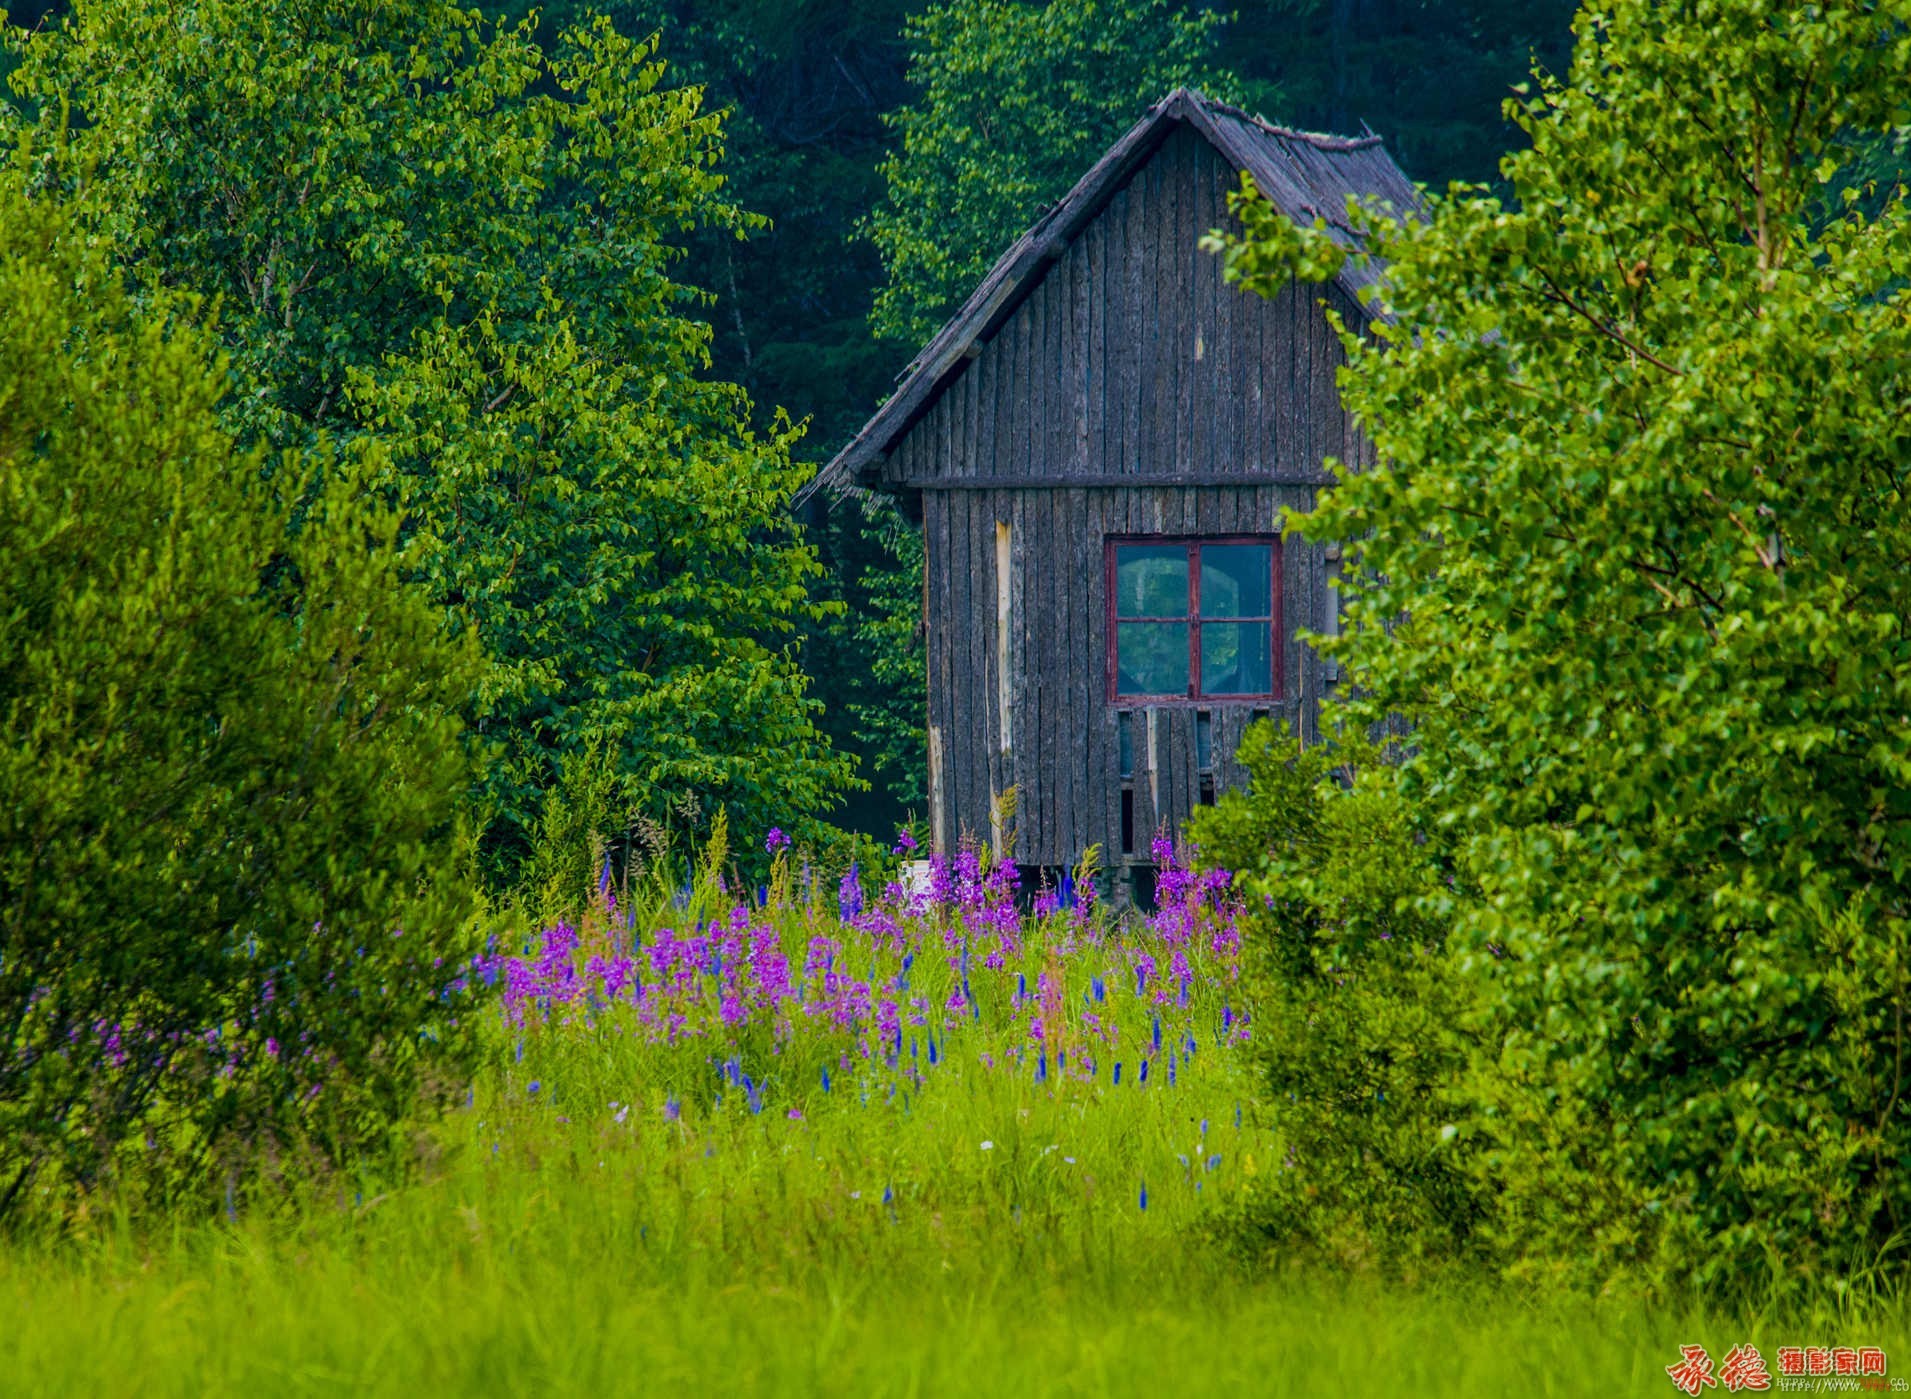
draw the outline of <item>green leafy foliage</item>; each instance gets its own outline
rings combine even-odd
[[[1896,1252],[1911,1214],[1911,1109],[1902,1090],[1911,827],[1911,530],[1903,470],[1911,444],[1911,224],[1901,190],[1866,190],[1850,169],[1911,117],[1911,8],[1712,5],[1676,8],[1628,0],[1583,14],[1569,82],[1542,81],[1516,112],[1533,145],[1504,163],[1518,206],[1458,188],[1414,222],[1368,219],[1371,247],[1388,262],[1384,319],[1369,340],[1350,337],[1343,396],[1375,434],[1383,465],[1342,481],[1297,528],[1358,554],[1339,655],[1361,693],[1353,719],[1405,716],[1415,734],[1399,787],[1429,828],[1451,832],[1458,887],[1420,900],[1483,992],[1485,1058],[1465,1125],[1496,1195],[1491,1238],[1511,1265],[1603,1281],[1631,1271],[1717,1283],[1768,1274],[1832,1280]],[[1249,239],[1228,252],[1237,279],[1271,291],[1320,250],[1320,232],[1275,228],[1272,210],[1246,202]]]
[[[40,178],[78,187],[119,241],[140,287],[185,285],[224,303],[224,338],[239,387],[225,413],[236,429],[281,444],[375,432],[393,447],[384,488],[429,539],[418,564],[443,607],[478,635],[492,663],[473,699],[477,727],[504,748],[485,789],[492,863],[507,873],[526,850],[562,758],[596,744],[617,763],[627,806],[652,813],[693,798],[707,811],[723,805],[748,827],[815,821],[855,779],[814,728],[815,706],[789,647],[794,627],[819,615],[806,593],[817,567],[782,508],[799,478],[785,421],[758,436],[743,392],[706,376],[710,330],[693,316],[702,299],[672,273],[698,229],[734,237],[757,223],[723,193],[721,120],[691,87],[670,87],[655,48],[596,20],[538,47],[528,26],[494,28],[451,4],[310,6],[98,0],[77,5],[61,29],[17,39],[16,91],[51,125],[65,106],[84,118],[67,161],[48,156]]]
[[[1449,954],[1444,923],[1423,911],[1430,898],[1450,887],[1444,843],[1400,792],[1400,770],[1357,733],[1332,745],[1300,748],[1289,731],[1264,722],[1249,729],[1239,753],[1251,784],[1198,811],[1190,829],[1205,864],[1233,871],[1245,904],[1242,965],[1254,998],[1253,1059],[1261,1093],[1259,1111],[1282,1145],[1285,1159],[1255,1178],[1237,1207],[1248,1237],[1290,1259],[1298,1250],[1348,1268],[1404,1274],[1469,1255],[1484,1206],[1463,1147],[1442,1130],[1464,1106],[1458,1091],[1473,1047],[1464,1023],[1473,988]]]
[[[441,613],[402,580],[397,517],[364,490],[365,464],[284,456],[238,451],[217,416],[227,375],[190,303],[169,296],[136,308],[94,236],[8,173],[0,175],[0,789],[0,1215],[66,1210],[109,1183],[161,1197],[193,1197],[267,1170],[280,1176],[376,1155],[427,1094],[450,1087],[469,1064],[469,1029],[446,989],[468,949],[454,810],[471,777],[453,705],[476,671],[472,647],[445,639]]]
[[[1013,0],[954,0],[911,19],[906,31],[912,47],[911,81],[920,92],[915,102],[888,115],[902,143],[882,164],[886,194],[869,218],[869,234],[881,252],[888,279],[876,297],[872,322],[879,336],[917,345],[924,344],[1020,232],[1076,181],[1128,126],[1177,85],[1201,86],[1216,98],[1233,96],[1234,80],[1210,63],[1220,17],[1206,10],[1187,16],[1166,0],[1052,0],[1042,5]]]
[[[805,664],[823,686],[826,676],[840,712],[823,722],[840,727],[861,757],[875,792],[867,798],[850,800],[849,817],[857,830],[888,831],[925,806],[927,762],[925,726],[926,665],[922,613],[923,546],[921,533],[887,497],[861,493],[853,499],[824,503],[812,532],[831,567],[818,595],[841,602],[843,608],[805,638]]]

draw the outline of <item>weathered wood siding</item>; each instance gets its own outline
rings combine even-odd
[[[1104,538],[1115,533],[1232,534],[1276,531],[1281,507],[1309,507],[1328,455],[1364,465],[1371,451],[1340,406],[1333,375],[1345,357],[1320,308],[1323,296],[1355,324],[1361,312],[1341,291],[1299,286],[1272,300],[1243,295],[1222,282],[1220,261],[1196,247],[1206,230],[1230,225],[1224,200],[1238,178],[1204,139],[1181,128],[1050,265],[1040,284],[883,464],[886,485],[920,495],[925,543],[932,824],[944,849],[965,835],[990,836],[992,801],[1013,785],[1017,794],[1017,859],[1063,865],[1097,843],[1111,863],[1122,860],[1122,789],[1132,792],[1133,859],[1146,862],[1149,835],[1161,824],[1178,827],[1204,795],[1241,779],[1233,751],[1256,709],[1287,717],[1311,738],[1324,677],[1318,660],[1293,634],[1327,624],[1326,566],[1319,550],[1294,539],[1282,551],[1285,696],[1270,705],[1191,704],[1117,710],[1105,700]],[[1000,525],[1008,525],[1008,644],[1000,644]],[[1212,732],[1207,780],[1196,755],[1199,724]],[[1131,772],[1121,772],[1121,726],[1130,725]]]

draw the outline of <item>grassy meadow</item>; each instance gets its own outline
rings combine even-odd
[[[1890,1306],[1792,1321],[1538,1299],[1486,1281],[1405,1288],[1246,1258],[1226,1229],[1231,1208],[1258,1173],[1287,1169],[1281,1144],[1255,1124],[1233,905],[1217,883],[1175,874],[1153,919],[1115,924],[1061,890],[1028,914],[972,863],[924,892],[807,889],[782,862],[774,882],[739,904],[712,878],[625,909],[609,893],[580,923],[541,929],[472,969],[494,1053],[465,1105],[420,1142],[428,1163],[416,1182],[388,1190],[315,1182],[302,1204],[159,1228],[97,1218],[80,1235],[0,1252],[0,1313],[9,1318],[5,1392],[114,1395],[611,1392],[1040,1393],[1674,1393],[1664,1371],[1682,1344],[1864,1343],[1894,1348],[1904,1315]]]

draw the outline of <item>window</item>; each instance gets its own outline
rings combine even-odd
[[[1281,663],[1278,629],[1280,595],[1279,540],[1271,537],[1184,539],[1155,537],[1109,539],[1106,560],[1109,612],[1108,693],[1117,702],[1278,697]]]

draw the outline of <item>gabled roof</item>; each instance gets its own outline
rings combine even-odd
[[[964,304],[908,366],[897,389],[851,441],[792,500],[798,507],[820,488],[840,490],[868,483],[868,476],[1040,282],[1045,272],[1180,124],[1191,126],[1239,170],[1244,170],[1280,211],[1304,225],[1321,218],[1334,238],[1352,247],[1357,240],[1346,219],[1347,195],[1384,201],[1401,213],[1419,206],[1418,194],[1375,136],[1349,138],[1284,129],[1183,87],[1153,106],[1071,189],[1004,253]],[[1352,298],[1379,277],[1378,268],[1349,259],[1336,281]]]

